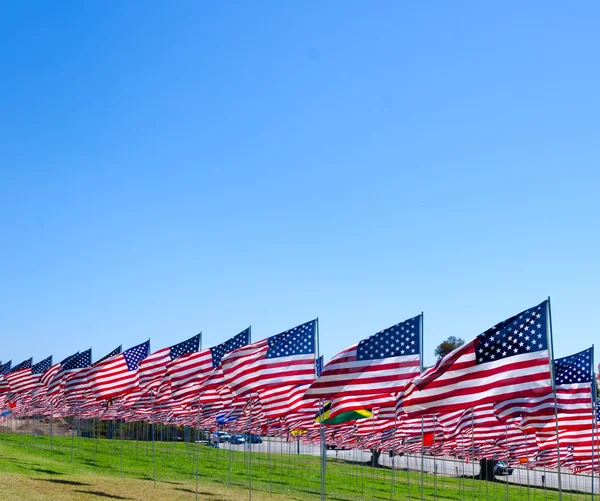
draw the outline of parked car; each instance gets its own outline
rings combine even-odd
[[[246,439],[245,435],[241,434],[237,434],[232,436],[231,435],[230,442],[231,444],[235,444],[237,445],[244,444],[246,443]]]
[[[259,444],[263,442],[262,438],[258,436],[251,434],[246,434],[245,436],[247,444],[248,443]]]
[[[215,431],[212,435],[212,441],[217,443],[228,442],[230,441],[230,436],[227,432],[219,431]]]
[[[493,470],[494,474],[494,475],[501,476],[505,476],[512,475],[514,470],[514,468],[513,467],[509,467],[507,463],[504,461],[498,461],[495,465]]]

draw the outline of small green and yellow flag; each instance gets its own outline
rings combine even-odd
[[[361,410],[354,410],[341,413],[337,415],[333,418],[329,418],[331,406],[331,402],[326,402],[321,410],[315,415],[315,423],[322,423],[325,425],[336,425],[371,417],[373,415],[372,411],[367,409]]]

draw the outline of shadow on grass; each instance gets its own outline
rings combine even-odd
[[[110,499],[123,500],[130,500],[133,498],[128,498],[116,495],[109,494],[101,491],[94,491],[78,490],[74,490],[74,492],[102,497]]]
[[[48,479],[36,478],[35,480],[43,481],[48,482],[65,485],[82,486],[90,486],[91,484],[76,481],[57,479]]]
[[[99,464],[93,460],[87,459],[84,460],[80,462],[82,463],[95,468],[102,469],[113,469],[113,467]]]
[[[48,469],[36,468],[29,468],[32,470],[37,472],[44,473],[52,475],[64,475],[64,473]]]
[[[195,490],[188,488],[174,488],[174,490],[191,493],[191,494],[195,494],[196,492]],[[198,494],[204,496],[210,497],[214,497],[217,495],[216,494],[204,491],[198,491]]]

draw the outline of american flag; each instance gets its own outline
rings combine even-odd
[[[559,423],[563,428],[570,427],[589,427],[591,422],[592,396],[592,385],[594,377],[592,366],[593,350],[590,348],[576,354],[554,360],[554,374],[556,394],[556,406],[559,417]],[[543,428],[554,422],[555,408],[554,395],[550,388],[546,395],[535,397],[524,397],[497,403],[494,407],[499,418],[505,419],[522,415],[524,416],[519,426],[530,431]],[[570,416],[560,416],[566,413]]]
[[[306,385],[298,386],[278,386],[262,389],[258,391],[261,407],[266,418],[271,419],[276,419],[285,416],[291,412],[295,412],[303,407],[309,407],[306,402],[302,402],[302,395],[307,387]]]
[[[421,335],[421,316],[417,316],[379,332],[342,351],[323,367],[321,374],[306,392],[305,398],[328,398],[363,395],[377,395],[403,392],[406,384],[420,372]]]
[[[29,369],[25,369],[21,371],[6,375],[9,380],[11,392],[18,394],[25,394],[38,387],[40,383],[40,378],[43,373],[49,369],[52,364],[52,356],[51,356],[35,364]]]
[[[27,378],[31,373],[32,361],[31,357],[12,368],[9,373],[4,376],[8,382],[12,393],[17,393],[20,385],[20,381]]]
[[[10,372],[11,368],[12,361],[10,361],[0,365],[0,376],[8,374]]]
[[[296,327],[247,346],[238,349],[226,355],[222,360],[222,368],[225,380],[234,394],[241,395],[274,385],[294,385],[310,383],[315,379],[315,346],[317,321],[313,320]]]
[[[91,362],[91,348],[83,352],[79,352],[68,358],[68,360],[62,364],[48,385],[48,394],[56,396],[60,391],[66,377],[71,373],[90,366]]]
[[[78,351],[62,360],[60,363],[53,365],[41,375],[40,382],[42,386],[48,387],[55,376],[57,375],[61,368],[63,366],[70,360],[75,357],[80,353]]]
[[[81,369],[70,374],[68,376],[65,380],[64,389],[65,396],[68,403],[75,403],[83,397],[87,391],[91,389],[91,384],[88,378],[90,371],[92,367],[105,360],[121,353],[123,347],[119,346],[108,354],[89,367]]]
[[[94,396],[100,400],[109,400],[116,397],[130,392],[139,386],[139,378],[138,367],[141,361],[148,356],[149,346],[150,342],[146,341],[115,356],[98,363],[91,369],[88,376]]]
[[[415,415],[429,413],[449,412],[487,403],[494,403],[519,397],[546,394],[551,386],[548,344],[548,301],[539,304],[500,323],[476,337],[474,340],[445,356],[433,367],[409,383],[401,402],[405,413]]]
[[[6,395],[9,391],[9,382],[5,379],[5,375],[10,372],[11,365],[11,361],[10,361],[0,366],[0,395]]]
[[[482,440],[487,439],[487,433],[491,432],[494,437],[504,430],[506,425],[497,418],[494,412],[493,404],[476,405],[469,409],[462,409],[454,412],[444,413],[436,415],[436,419],[439,424],[438,429],[443,430],[444,438],[451,439],[455,438],[463,433],[472,432],[474,427],[477,431],[473,439]]]
[[[169,363],[167,367],[167,373],[170,377],[171,385],[171,389],[175,397],[186,392],[193,386],[195,391],[196,385],[201,384],[209,375],[212,370],[220,366],[222,357],[226,354],[236,349],[243,347],[249,343],[250,335],[250,329],[249,327],[232,338],[216,346],[197,352],[191,353],[184,355]]]
[[[141,362],[139,368],[139,384],[141,388],[150,389],[156,389],[167,372],[167,364],[180,357],[192,352],[198,352],[201,334],[198,334],[185,341],[167,348],[161,349],[150,355]]]

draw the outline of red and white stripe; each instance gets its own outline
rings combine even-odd
[[[449,412],[487,403],[494,403],[523,396],[530,396],[542,393],[546,394],[550,385],[550,370],[548,350],[542,350],[513,356],[483,364],[477,365],[475,351],[476,339],[444,357],[437,365],[426,371],[408,385],[402,400],[403,410],[408,414],[415,414]]]
[[[103,400],[108,400],[113,398],[130,392],[139,387],[139,377],[138,370],[129,371],[123,353],[100,362],[91,368],[88,376],[91,386],[92,391],[96,399]]]
[[[224,356],[221,364],[225,381],[230,387],[233,393],[241,395],[276,385],[295,385],[311,383],[315,378],[315,360],[314,353],[287,356],[272,358],[267,358],[267,352],[269,348],[268,338],[237,349]]]
[[[321,374],[306,392],[305,398],[330,398],[346,396],[355,397],[359,395],[374,395],[398,393],[404,391],[405,385],[420,373],[420,354],[412,355],[361,360],[357,359],[357,343],[338,354],[329,362],[324,367]]]

